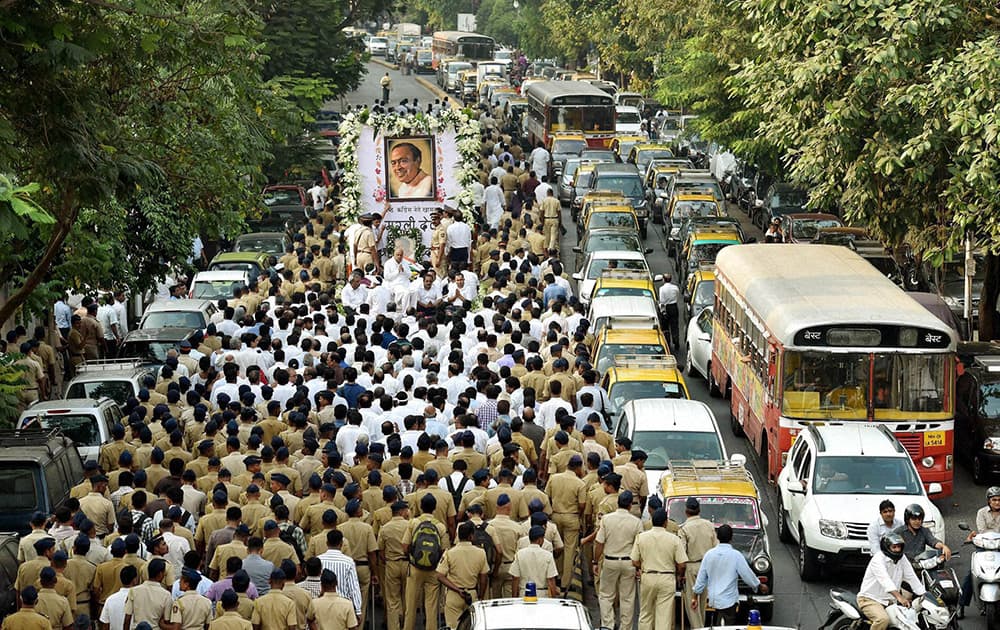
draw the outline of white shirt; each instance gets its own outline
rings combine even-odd
[[[538,424],[547,430],[556,426],[555,418],[558,408],[564,408],[572,415],[572,406],[567,402],[559,398],[553,398],[540,404],[538,408],[538,417],[536,420]]]
[[[404,261],[397,262],[393,256],[387,260],[383,265],[383,277],[386,284],[393,285],[398,285],[405,286],[409,284],[410,280],[409,265]]]
[[[172,532],[163,532],[163,538],[168,548],[168,552],[165,557],[173,566],[176,572],[180,572],[184,568],[183,559],[185,554],[191,550],[190,545],[186,539],[177,535]]]
[[[321,211],[327,199],[327,193],[326,188],[317,184],[306,191],[311,196],[314,210]]]
[[[492,227],[497,227],[504,209],[504,196],[502,188],[498,185],[490,185],[485,190],[485,202],[486,206],[485,210],[487,223]]]
[[[894,562],[880,551],[873,555],[866,569],[858,595],[886,605],[893,603],[896,599],[889,593],[899,590],[902,582],[906,581],[915,595],[922,595],[925,591],[919,578],[914,571],[909,561],[904,556],[900,561]]]
[[[551,158],[550,153],[543,147],[536,147],[531,153],[529,157],[531,168],[536,174],[540,178],[547,175],[548,171],[548,165]]]
[[[125,302],[114,301],[113,307],[117,316],[117,321],[120,335],[123,337],[128,331],[127,306]]]
[[[467,187],[472,193],[474,206],[482,207],[485,201],[485,187],[481,182],[475,181]]]
[[[449,492],[447,480],[450,476],[452,484],[456,491],[460,491],[461,496],[465,494],[475,487],[475,483],[470,476],[466,475],[466,482],[459,488],[459,484],[463,475],[461,471],[454,471],[454,472],[438,481],[438,486],[447,492]]]
[[[118,320],[117,313],[113,306],[109,305],[103,305],[98,308],[97,318],[101,325],[104,333],[105,340],[115,340],[116,336],[113,327],[118,325]]]
[[[661,306],[672,304],[679,305],[680,297],[680,289],[674,284],[670,282],[666,282],[659,288],[658,295],[658,301]]]
[[[870,523],[867,531],[867,535],[872,556],[881,550],[880,541],[882,536],[900,527],[905,523],[898,517],[894,517],[893,523],[891,527],[887,527],[883,519],[880,517]]]
[[[535,189],[534,191],[536,203],[541,204],[544,199],[548,196],[548,192],[552,189],[550,185],[545,182],[541,182]]]
[[[101,612],[99,620],[100,622],[109,624],[110,630],[124,630],[125,610],[125,602],[128,594],[131,589],[123,587],[116,593],[108,597]]]
[[[368,289],[363,285],[359,285],[357,289],[353,288],[349,283],[342,289],[341,300],[344,306],[349,306],[356,310],[367,301],[368,293]]]
[[[449,249],[454,249],[467,248],[471,247],[472,241],[472,232],[468,225],[463,221],[457,221],[446,227],[446,242]]]

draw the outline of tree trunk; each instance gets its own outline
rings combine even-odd
[[[978,325],[980,341],[990,341],[997,338],[997,331],[998,315],[996,309],[997,299],[1000,294],[1000,255],[990,253],[986,253],[983,262],[985,266],[985,275],[979,303],[979,318]]]
[[[79,207],[70,195],[65,195],[61,201],[62,208],[45,250],[32,272],[28,275],[23,284],[4,304],[0,305],[0,327],[8,321],[47,275],[56,256],[61,252],[63,244],[68,236],[78,216]]]

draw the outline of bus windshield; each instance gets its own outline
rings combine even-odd
[[[914,412],[945,412],[949,404],[945,397],[945,386],[951,367],[943,354],[896,354],[834,353],[810,351],[790,351],[785,353],[783,413],[790,417],[815,417],[816,413],[849,419],[866,419],[869,404],[875,409],[875,418],[892,418],[894,413],[906,412],[911,418]],[[875,392],[869,391],[873,382]]]
[[[553,130],[579,129],[585,131],[613,131],[615,127],[613,107],[566,107],[552,107],[551,124]]]

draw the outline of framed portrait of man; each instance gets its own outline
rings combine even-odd
[[[388,175],[388,201],[418,200],[436,200],[436,161],[434,140],[433,136],[385,137],[385,171]]]

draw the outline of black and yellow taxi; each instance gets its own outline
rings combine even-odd
[[[608,393],[608,410],[612,417],[616,416],[626,402],[637,399],[662,398],[671,398],[690,399],[686,383],[674,357],[668,354],[624,353],[611,355],[608,367],[603,371],[601,385]],[[631,344],[653,350],[660,340],[646,330],[643,335],[635,334],[629,339],[621,338],[613,341],[620,342],[625,341],[646,342]],[[616,343],[618,349],[627,350],[627,343]]]

